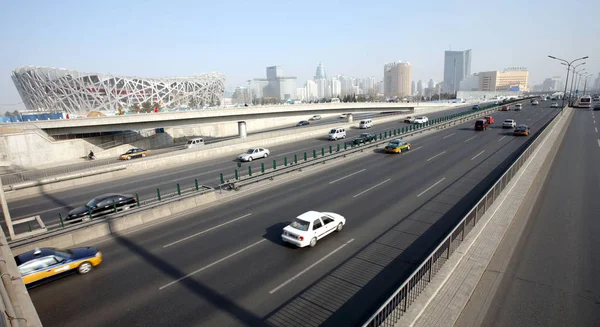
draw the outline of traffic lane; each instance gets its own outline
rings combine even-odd
[[[203,246],[201,245],[188,245],[187,247],[192,249],[196,249],[203,248]],[[186,260],[192,260],[193,262],[193,258],[188,259],[187,257]],[[419,175],[413,174],[410,175],[414,176],[418,176]],[[268,198],[267,202],[274,202],[269,200]],[[393,192],[392,192],[388,192],[386,193],[393,194]],[[264,254],[262,250],[261,253],[262,256]],[[202,255],[197,255],[198,257],[202,257]],[[235,239],[239,239],[239,237],[235,237]],[[141,269],[138,267],[136,267],[136,269]],[[279,194],[281,192],[275,192]],[[121,287],[118,287],[118,289],[121,289]],[[327,202],[331,202],[329,201],[324,201]],[[461,156],[463,155],[459,155],[459,157]],[[292,202],[296,202],[298,201],[294,201]],[[243,228],[241,229],[245,229],[247,228]],[[224,234],[228,234],[230,233],[226,233]],[[210,243],[212,242],[207,242]],[[229,242],[232,243],[234,242]],[[320,245],[322,244],[321,242]],[[105,251],[107,250],[102,250]],[[109,253],[111,252],[106,252]],[[269,257],[271,256],[266,256]]]
[[[142,199],[156,197],[156,189],[160,188],[163,194],[175,192],[177,183],[186,188],[194,187],[194,179],[199,177],[200,183],[213,185],[218,183],[218,172],[229,163],[232,167],[229,174],[233,174],[235,158],[233,155],[231,159],[220,158],[199,163],[194,163],[176,167],[168,172],[152,172],[97,184],[83,186],[75,189],[49,193],[30,199],[10,201],[9,206],[14,217],[23,217],[40,215],[43,221],[55,224],[59,222],[58,213],[64,214],[74,207],[80,206],[99,194],[111,192],[130,193],[138,193]],[[276,159],[298,150],[299,145],[305,151],[309,151],[332,143],[326,141],[327,131],[324,131],[324,137],[270,148]],[[377,124],[369,131],[378,132],[396,128],[397,122],[390,122]],[[431,115],[432,119],[463,109],[458,108]],[[353,137],[363,131],[357,129],[348,129],[348,137]],[[278,156],[277,153],[284,153]]]
[[[516,325],[529,326],[591,326],[597,324],[600,318],[597,294],[600,294],[600,285],[597,280],[600,263],[597,259],[600,246],[597,232],[600,228],[598,217],[600,206],[596,196],[600,193],[600,173],[596,167],[600,159],[600,149],[597,143],[598,135],[595,131],[590,112],[575,109],[571,123],[560,146],[525,229],[516,247],[497,292],[483,321],[483,325],[512,326]]]

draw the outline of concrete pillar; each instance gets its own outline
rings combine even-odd
[[[353,122],[353,115],[352,113],[348,113],[347,116],[347,122]]]
[[[238,134],[240,138],[245,138],[247,137],[247,133],[246,122],[244,121],[238,121]]]

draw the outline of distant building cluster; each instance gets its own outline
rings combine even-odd
[[[499,71],[489,71],[481,72],[465,77],[465,79],[461,81],[459,89],[461,91],[485,91],[489,92],[504,91],[525,92],[529,91],[529,73],[526,68],[522,68],[516,69],[512,67],[501,72]]]

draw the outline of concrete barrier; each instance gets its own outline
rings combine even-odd
[[[218,200],[214,191],[209,192],[180,199],[169,200],[156,204],[154,207],[122,212],[117,216],[95,221],[88,222],[78,226],[74,226],[51,232],[24,240],[19,240],[8,242],[14,255],[20,254],[38,247],[45,247],[68,248],[119,232],[125,231],[132,228],[168,217],[175,214],[188,211],[212,202]]]

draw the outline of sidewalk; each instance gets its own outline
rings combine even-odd
[[[395,326],[454,326],[465,306],[469,300],[510,224],[515,216],[542,166],[551,151],[560,140],[573,112],[571,108],[566,108],[562,116],[558,117],[557,123],[521,169],[517,173],[516,178],[512,179],[498,198],[486,212],[478,223],[459,246],[454,253],[401,319],[397,322]]]

